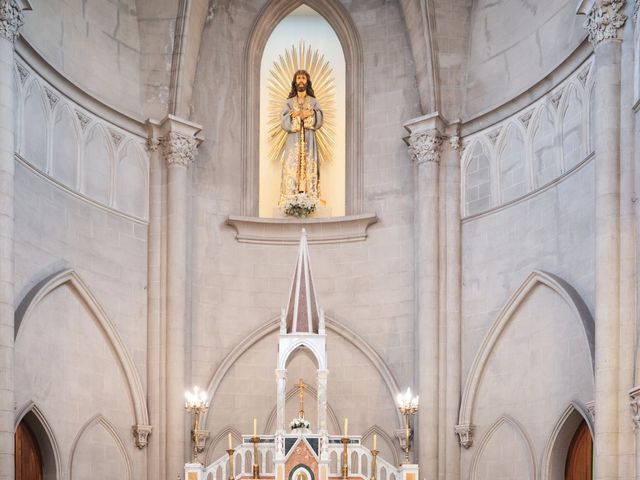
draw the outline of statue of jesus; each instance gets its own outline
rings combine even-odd
[[[315,133],[323,124],[323,113],[315,97],[310,76],[306,70],[298,70],[294,75],[291,85],[291,89],[280,116],[280,122],[282,129],[288,132],[283,159],[280,195],[281,206],[286,198],[300,194],[304,194],[317,203],[319,195],[319,177],[318,154]]]

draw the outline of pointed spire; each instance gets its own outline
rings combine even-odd
[[[319,333],[320,319],[321,315],[316,302],[316,296],[310,267],[309,254],[306,231],[303,227],[301,235],[300,243],[290,296],[285,316],[287,333]]]

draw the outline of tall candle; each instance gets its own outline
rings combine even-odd
[[[253,436],[256,437],[257,435],[257,420],[255,417],[253,420]]]
[[[373,439],[373,450],[376,450],[377,448],[377,436],[378,435],[374,434]]]
[[[345,418],[344,423],[344,437],[347,437],[348,435],[348,418]]]
[[[230,451],[233,447],[232,444],[232,438],[231,433],[228,433],[228,448]]]

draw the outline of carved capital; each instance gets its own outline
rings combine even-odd
[[[0,0],[0,37],[14,43],[19,35],[19,31],[24,23],[22,9],[15,0]]]
[[[154,137],[149,137],[151,138],[147,138],[146,145],[147,150],[150,152],[155,152],[158,150],[160,143],[159,139]]]
[[[180,133],[171,131],[165,136],[159,139],[159,143],[168,166],[180,166],[188,168],[193,161],[197,150],[198,141],[195,137],[184,135]]]
[[[461,141],[460,136],[456,135],[452,135],[454,136],[449,137],[450,148],[456,151],[459,150],[461,145]]]
[[[455,433],[459,436],[460,445],[466,449],[470,448],[473,443],[473,436],[474,426],[470,424],[455,425]]]
[[[142,449],[146,447],[148,443],[148,437],[152,431],[152,426],[148,425],[134,425],[132,429],[136,446],[140,449]]]
[[[399,442],[401,449],[403,450],[407,448],[407,444],[406,429],[402,428],[404,429],[398,429],[394,431],[394,433]],[[410,429],[409,434],[409,442],[410,444],[413,438],[413,429]]]
[[[440,160],[440,156],[442,148],[443,138],[436,129],[431,131],[423,132],[411,136],[409,142],[409,153],[413,161],[418,164],[426,162],[433,162],[438,163]]]
[[[595,49],[598,45],[604,41],[621,39],[619,33],[627,20],[627,16],[622,13],[625,0],[597,0],[595,5],[588,14],[584,27],[587,29],[590,42]]]
[[[632,419],[634,426],[634,431],[640,431],[640,386],[635,387],[629,391],[631,412],[632,412]]]

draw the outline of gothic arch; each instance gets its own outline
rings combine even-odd
[[[390,462],[394,465],[400,465],[402,460],[397,449],[395,439],[386,433],[381,427],[377,425],[373,425],[362,434],[361,443],[371,437],[375,434],[384,439],[387,444],[393,447],[391,453],[393,462]]]
[[[595,350],[595,328],[593,318],[587,306],[575,289],[562,279],[552,274],[541,271],[533,271],[510,297],[502,308],[486,335],[472,363],[463,391],[458,422],[459,425],[472,425],[473,408],[480,381],[488,361],[503,332],[510,322],[515,312],[537,285],[542,284],[554,290],[569,306],[582,324],[591,355],[591,361],[592,373]]]
[[[569,446],[577,428],[583,420],[586,422],[593,437],[593,422],[583,406],[576,402],[571,402],[563,411],[557,421],[545,446],[542,458],[541,469],[541,480],[560,480],[564,478],[564,470],[566,457]]]
[[[382,378],[392,399],[396,396],[400,389],[389,367],[373,348],[359,335],[342,324],[325,316],[326,329],[338,334],[361,351],[376,369]],[[242,355],[261,339],[279,329],[281,321],[279,316],[259,327],[247,336],[238,344],[232,350],[222,361],[212,376],[207,386],[208,398],[213,399],[222,381],[229,370]],[[404,427],[403,419],[398,410],[396,412],[399,428]],[[204,412],[201,421],[202,425],[206,425],[208,412]]]
[[[205,461],[210,457],[211,453],[220,442],[224,442],[227,438],[230,433],[233,439],[238,439],[242,442],[242,434],[232,426],[228,425],[223,428],[212,438],[207,443],[206,449],[204,453],[204,457]]]
[[[242,83],[246,87],[245,112],[258,112],[260,107],[260,65],[265,45],[271,33],[281,20],[300,5],[305,4],[321,14],[334,30],[341,44],[345,58],[346,80],[346,214],[361,214],[363,190],[363,136],[362,132],[364,84],[363,73],[363,57],[360,37],[356,27],[345,8],[337,0],[269,0],[257,15],[244,50]],[[259,170],[259,116],[246,114],[243,125],[242,141],[243,189],[242,215],[257,216],[258,208]]]
[[[51,425],[42,411],[32,400],[20,409],[15,419],[14,428],[17,429],[18,425],[24,420],[30,426],[36,437],[43,457],[43,467],[45,471],[45,478],[49,478],[53,477],[57,480],[61,480],[65,478],[64,474],[65,470],[59,444],[56,438]]]
[[[69,478],[73,480],[73,462],[81,439],[93,426],[101,426],[112,438],[123,458],[124,459],[127,472],[127,478],[124,480],[132,480],[132,462],[122,440],[118,434],[115,428],[104,416],[97,414],[86,422],[81,428],[75,438],[72,444],[69,460]]]
[[[536,466],[535,457],[532,444],[523,427],[514,419],[507,415],[503,415],[491,426],[483,436],[479,443],[479,447],[474,454],[473,458],[470,465],[470,472],[469,479],[474,480],[477,478],[477,472],[478,464],[487,445],[495,433],[503,426],[509,426],[515,431],[520,438],[527,454],[527,458],[529,465],[529,480],[536,480]]]
[[[65,269],[45,278],[31,289],[20,302],[15,314],[15,339],[19,335],[21,324],[27,320],[41,301],[46,298],[48,294],[63,285],[69,286],[82,300],[91,313],[99,329],[103,331],[110,346],[113,350],[126,379],[135,414],[136,425],[149,425],[149,418],[145,393],[139,376],[134,363],[122,339],[111,321],[91,290],[73,269]]]

